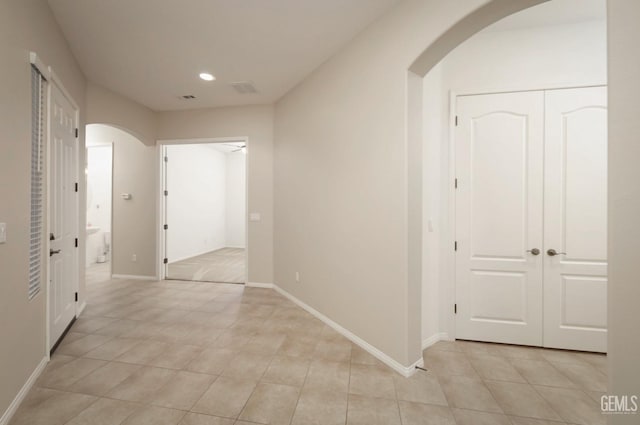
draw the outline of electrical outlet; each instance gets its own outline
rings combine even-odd
[[[6,223],[0,223],[0,244],[2,244],[6,243]]]
[[[137,256],[136,254],[132,254],[131,261],[133,262],[137,262]]]
[[[299,272],[295,272],[295,279],[297,283],[300,283],[300,274]]]

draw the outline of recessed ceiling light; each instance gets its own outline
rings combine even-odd
[[[202,80],[209,81],[214,81],[215,79],[215,78],[212,74],[204,72],[202,73],[200,73],[199,76]]]

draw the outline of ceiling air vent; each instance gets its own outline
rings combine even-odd
[[[196,98],[196,96],[192,95],[182,95],[181,98],[185,100],[191,100]]]
[[[241,81],[239,82],[232,82],[231,85],[239,94],[254,94],[259,92],[257,90],[251,81]]]

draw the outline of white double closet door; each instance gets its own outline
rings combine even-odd
[[[456,196],[456,338],[474,340],[590,351],[606,352],[607,253],[607,132],[606,87],[585,88],[463,96],[457,98],[457,124],[455,132],[456,170],[457,183]]]

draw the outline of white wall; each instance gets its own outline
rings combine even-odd
[[[148,108],[124,97],[92,82],[88,82],[86,91],[87,117],[87,124],[105,124],[114,126],[118,128],[124,129],[146,145],[154,145],[156,140],[157,122],[157,114]]]
[[[87,235],[86,252],[86,262],[87,266],[97,262],[97,256],[105,253],[105,232],[110,235],[111,229],[112,176],[112,147],[110,144],[101,146],[89,146],[87,149],[87,227],[98,227],[99,231],[91,235]],[[91,139],[87,139],[87,143],[91,143]]]
[[[226,247],[245,248],[246,242],[246,154],[239,152],[226,153]]]
[[[105,231],[111,231],[111,212],[112,180],[112,148],[110,144],[107,146],[91,146],[87,148],[87,226],[96,226]]]
[[[574,24],[549,26],[507,31],[485,31],[476,35],[461,45],[445,58],[444,63],[446,70],[446,86],[454,90],[471,89],[500,89],[545,88],[555,86],[601,84],[606,82],[607,63],[606,56],[606,23],[602,21],[589,21]]]
[[[609,94],[609,211],[609,274],[608,305],[609,333],[608,337],[609,359],[609,394],[624,396],[640,395],[640,333],[637,328],[640,321],[640,280],[638,276],[638,253],[640,249],[640,226],[638,220],[640,213],[640,146],[638,139],[640,124],[637,115],[640,108],[640,56],[637,51],[640,38],[640,3],[626,0],[608,0]],[[638,413],[634,415],[610,415],[608,423],[612,425],[634,425],[638,423]]]
[[[201,144],[171,145],[166,147],[169,160],[167,167],[167,189],[169,193],[167,201],[167,223],[169,227],[167,234],[167,256],[170,263],[226,247],[227,215],[226,201],[227,197],[227,167],[225,154],[207,145]]]
[[[484,31],[471,38],[454,50],[426,76],[423,82],[424,150],[424,173],[423,210],[424,227],[423,252],[422,335],[423,341],[438,334],[443,333],[453,336],[454,324],[452,310],[454,299],[450,258],[452,237],[448,229],[450,183],[449,178],[449,91],[517,90],[600,84],[606,83],[606,25],[604,21],[591,21],[582,23],[502,31]],[[434,230],[430,234],[427,223],[431,218]]]
[[[423,102],[423,137],[425,142],[423,148],[423,255],[422,259],[423,267],[422,312],[422,337],[423,343],[430,338],[436,338],[442,332],[440,314],[445,309],[440,307],[443,300],[441,296],[439,286],[441,270],[447,266],[443,262],[447,260],[440,252],[444,244],[443,239],[446,233],[441,230],[447,227],[446,216],[443,212],[442,194],[448,180],[446,175],[442,176],[443,170],[441,163],[448,161],[446,125],[448,114],[447,108],[448,102],[443,85],[443,64],[438,64],[423,80],[423,99],[429,100]]]
[[[409,187],[420,187],[420,176],[410,172],[415,160],[407,129],[409,102],[407,94],[408,66],[450,26],[488,1],[480,0],[445,2],[438,0],[407,0],[400,3],[359,35],[276,103],[274,167],[275,207],[274,241],[276,284],[373,346],[401,365],[409,366],[421,358],[420,312],[421,288],[420,267],[416,273],[413,267],[413,237],[420,238],[421,226],[411,218],[420,208],[421,192],[409,191]],[[295,282],[296,271],[300,272],[300,282]]]

